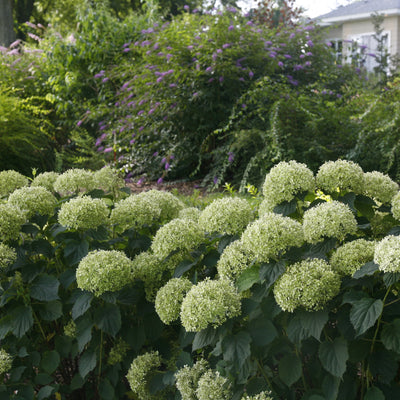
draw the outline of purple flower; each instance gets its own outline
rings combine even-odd
[[[329,47],[332,47],[333,43],[332,45],[332,42],[329,41],[325,44]]]
[[[177,87],[177,84],[173,83],[168,85],[170,86],[168,87],[172,88]]]
[[[166,162],[164,167],[166,171],[167,170],[170,168],[170,164],[167,162]]]
[[[366,55],[370,56],[374,58],[378,57],[375,55],[377,54],[371,53],[367,53]]]
[[[249,75],[250,79],[252,79],[254,75],[255,74],[251,71],[249,71]]]
[[[276,58],[277,53],[275,52],[270,52],[269,55],[269,57],[274,58]]]
[[[246,24],[246,25],[251,26],[255,25],[254,24],[252,21],[248,21]]]
[[[161,77],[157,78],[156,82],[159,83],[163,80],[163,79],[162,75]]]
[[[143,114],[144,112],[144,110],[140,110],[137,115],[139,116]]]
[[[221,54],[223,52],[222,49],[218,49],[217,48],[216,53]]]
[[[154,157],[158,156],[159,152],[157,152],[157,151],[153,153],[153,157]]]
[[[199,93],[198,92],[194,92],[193,95],[193,97],[197,97]]]
[[[113,148],[112,147],[108,147],[104,149],[104,153],[108,153],[113,151]]]
[[[243,103],[241,106],[244,110],[247,106],[247,105]]]
[[[157,184],[159,184],[163,183],[163,178],[161,177],[157,180]]]
[[[223,83],[222,82],[224,81],[224,77],[222,76],[219,77],[219,82]]]
[[[266,41],[265,44],[268,45],[272,45],[273,44],[272,41]]]
[[[102,70],[100,72],[94,75],[94,78],[100,78],[104,76],[105,72],[106,71]]]
[[[307,51],[306,56],[313,56],[313,53],[312,52],[308,52]]]
[[[144,182],[144,178],[143,177],[141,178],[137,181],[137,185],[142,185]]]
[[[193,50],[193,45],[189,45],[188,44],[187,49],[192,50]]]
[[[302,54],[298,57],[301,59],[305,58],[305,56],[306,55]]]
[[[154,114],[155,108],[152,108],[148,111],[148,115],[151,115],[153,112]]]
[[[233,152],[229,152],[228,155],[228,162],[231,163],[234,161],[234,154]]]
[[[341,98],[343,96],[341,94],[337,94],[337,98]]]
[[[187,5],[185,5],[183,6],[184,10],[189,10],[190,7]]]
[[[306,67],[311,66],[311,62],[310,61],[307,61],[305,62],[305,66],[308,66]]]
[[[101,147],[98,147],[97,151],[100,152],[105,148],[103,146],[99,146]]]
[[[225,49],[230,47],[232,45],[228,43],[224,44],[223,44],[222,48]]]
[[[147,40],[146,40],[142,42],[141,45],[142,47],[147,46],[151,44],[151,41]]]
[[[194,14],[198,13],[198,9],[196,8],[191,12]]]
[[[307,41],[307,45],[310,47],[313,47],[314,45],[314,44],[311,39]]]
[[[297,64],[296,64],[293,69],[294,71],[298,71],[303,69],[304,68],[303,65]]]
[[[129,47],[130,43],[129,41],[127,44],[126,42],[123,46],[123,48]]]
[[[295,37],[295,33],[291,33],[289,37],[291,39],[293,39]]]
[[[122,51],[125,53],[129,52],[132,50],[130,48],[126,48]]]
[[[214,177],[213,181],[214,185],[218,185],[217,184],[219,180],[218,179],[218,177]]]
[[[278,66],[282,68],[284,65],[285,64],[281,61],[279,61],[278,64]]]
[[[108,77],[104,77],[106,78],[102,79],[102,83],[106,83],[109,79]]]
[[[76,125],[79,127],[82,125],[83,121],[81,120],[79,121],[78,121]]]
[[[292,57],[292,56],[288,54],[284,54],[284,57],[287,59],[291,59]]]
[[[228,28],[229,32],[230,31],[234,30],[234,26],[232,25],[231,24]]]
[[[141,131],[144,129],[144,126],[140,126],[142,127],[139,127],[138,131],[140,132]]]
[[[214,81],[214,78],[211,78],[206,82],[210,83]]]
[[[129,145],[131,145],[135,143],[135,139],[131,139],[129,143],[131,144]]]
[[[169,53],[166,55],[166,59],[169,61],[173,56],[173,55]]]
[[[212,67],[210,66],[211,67],[207,67],[205,71],[207,72],[211,72],[212,71]]]
[[[216,61],[217,57],[217,54],[215,53],[213,53],[212,57],[213,61]]]

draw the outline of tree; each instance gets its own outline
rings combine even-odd
[[[13,0],[0,0],[0,45],[7,47],[15,40],[15,33],[13,27],[12,1]]]

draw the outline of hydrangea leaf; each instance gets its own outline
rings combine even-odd
[[[324,327],[328,320],[329,316],[327,311],[322,310],[318,311],[310,312],[303,311],[299,313],[299,316],[302,327],[312,336],[319,341],[320,339],[321,333]]]
[[[17,338],[21,338],[33,325],[33,316],[31,307],[27,306],[20,306],[12,310],[12,332]]]
[[[120,312],[119,307],[113,304],[106,304],[103,306],[97,308],[94,317],[94,321],[98,328],[114,337],[117,334],[121,327],[121,316]]]
[[[195,351],[213,343],[215,340],[217,336],[217,332],[215,328],[211,326],[210,326],[201,331],[196,333],[192,344],[192,351]]]
[[[260,278],[259,276],[260,274],[260,266],[256,264],[251,267],[244,270],[238,278],[236,282],[236,286],[237,286],[239,292],[242,292],[251,288],[255,283],[259,282]]]
[[[363,278],[361,277],[373,275],[378,269],[379,267],[377,264],[372,261],[370,262],[368,262],[365,264],[358,270],[353,274],[353,278],[356,279]]]
[[[242,331],[235,335],[230,335],[225,337],[222,342],[222,347],[224,359],[231,362],[236,366],[238,371],[240,370],[251,353],[250,346],[251,340],[251,336],[246,332]]]
[[[54,350],[50,351],[47,351],[42,354],[42,356],[40,364],[41,369],[45,372],[49,374],[52,374],[58,367],[60,363],[60,356],[58,352]]]
[[[273,285],[274,282],[284,273],[286,268],[284,262],[279,262],[275,263],[262,263],[260,267],[260,278],[266,281],[266,284],[269,286]]]
[[[294,199],[290,201],[289,202],[285,201],[278,205],[274,207],[274,213],[280,214],[284,216],[288,216],[296,212],[297,206],[297,199]]]
[[[369,387],[365,395],[364,400],[385,400],[385,396],[381,390],[377,387],[376,386],[372,386],[370,387]]]
[[[41,274],[35,278],[35,279],[32,283],[30,290],[30,296],[35,299],[41,301],[51,301],[59,299],[58,293],[58,289],[60,284],[56,277],[46,274]]]
[[[79,291],[79,295],[76,299],[72,308],[72,318],[75,320],[86,312],[89,308],[92,300],[94,296],[92,293],[85,291]]]
[[[43,304],[40,305],[39,310],[39,314],[42,319],[46,321],[54,321],[63,315],[62,308],[62,304],[61,302],[56,300],[56,301],[47,302]]]
[[[302,371],[302,366],[300,360],[296,354],[287,354],[280,360],[278,368],[279,377],[286,385],[290,387],[294,383],[301,377]]]
[[[392,285],[400,280],[400,272],[388,272],[383,275],[383,280],[387,288],[388,287]]]
[[[381,313],[383,309],[383,302],[379,299],[365,298],[354,302],[350,312],[350,320],[358,336],[366,332],[369,328],[373,326]]]
[[[257,346],[263,347],[271,343],[278,335],[277,330],[274,325],[270,320],[263,318],[260,318],[249,321],[249,332],[252,338],[252,342]]]
[[[388,384],[395,378],[398,369],[397,356],[394,352],[382,348],[371,354],[368,360],[369,368],[373,377],[378,379],[382,382]]]
[[[87,350],[80,356],[78,368],[79,368],[79,372],[82,378],[85,378],[87,374],[93,370],[96,366],[97,362],[97,354],[95,351],[91,350]]]
[[[88,241],[84,240],[67,240],[69,241],[65,241],[66,245],[64,251],[64,255],[70,265],[74,265],[80,262],[82,258],[86,256],[88,253],[89,249],[89,245]]]
[[[337,338],[331,342],[330,341],[322,342],[319,347],[318,354],[323,367],[326,370],[333,375],[340,378],[346,370],[346,363],[349,357],[347,341],[342,338]]]
[[[385,325],[382,330],[381,335],[381,339],[386,349],[396,351],[394,352],[400,353],[400,319],[395,319],[390,323]]]

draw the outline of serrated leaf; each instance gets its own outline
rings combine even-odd
[[[379,268],[379,266],[372,261],[370,262],[368,262],[365,264],[353,274],[353,278],[355,279],[359,279],[365,276],[369,276],[374,274]]]
[[[35,299],[41,301],[51,301],[59,299],[58,292],[59,282],[56,277],[46,274],[41,274],[36,277],[32,283],[30,289],[30,296]]]
[[[82,291],[76,299],[74,304],[72,308],[72,318],[75,320],[79,317],[83,315],[90,307],[91,302],[93,298],[93,294],[89,292],[85,291]]]
[[[79,318],[76,321],[76,336],[78,343],[78,347],[79,351],[82,351],[85,345],[90,341],[92,336],[91,332],[93,325],[93,323],[89,317],[84,316]]]
[[[341,378],[346,370],[346,363],[349,357],[348,350],[347,341],[341,338],[337,338],[331,342],[329,341],[320,343],[319,350],[318,349],[319,358],[324,369],[326,370],[334,376]]]
[[[197,261],[194,262],[190,260],[183,260],[176,268],[174,272],[174,277],[177,278],[181,277],[184,273],[188,271],[197,264]]]
[[[41,400],[48,399],[51,395],[55,389],[51,386],[43,386],[39,391],[37,394],[37,400]]]
[[[59,280],[62,286],[66,289],[74,282],[76,281],[76,270],[71,268],[72,269],[68,269],[62,273],[59,277]]]
[[[262,347],[267,345],[271,343],[278,335],[278,333],[274,325],[270,320],[263,318],[256,318],[258,319],[251,320],[248,325],[248,330],[251,336],[253,344],[257,346]]]
[[[337,243],[337,239],[335,238],[328,238],[321,242],[314,244],[310,245],[308,251],[305,252],[304,257],[309,258],[318,258],[327,259],[327,254],[336,247]]]
[[[374,352],[369,358],[368,362],[370,371],[374,378],[378,379],[382,382],[388,384],[395,378],[398,370],[397,354],[391,351],[384,349],[380,349]]]
[[[87,374],[93,370],[96,366],[97,362],[96,352],[90,350],[85,351],[80,357],[78,366],[79,372],[79,373],[83,379],[85,378]]]
[[[12,328],[12,332],[17,338],[21,338],[33,325],[33,316],[31,307],[27,306],[20,306],[12,310],[12,319],[11,323]]]
[[[224,360],[232,362],[236,366],[237,372],[241,369],[244,363],[251,353],[250,349],[251,337],[247,332],[241,331],[235,335],[231,335],[224,337],[222,343],[222,347]]]
[[[12,316],[10,315],[6,315],[6,316],[0,319],[0,340],[4,339],[7,334],[12,330]]]
[[[321,333],[323,329],[329,318],[327,311],[321,310],[322,311],[307,312],[305,311],[298,313],[302,327],[312,336],[319,341],[320,339]]]
[[[338,201],[343,203],[347,205],[353,212],[355,212],[357,211],[354,204],[356,197],[355,193],[351,192],[347,193],[343,196],[338,197]]]
[[[202,348],[213,343],[216,339],[217,333],[216,329],[211,326],[210,326],[205,329],[201,331],[196,333],[192,344],[192,351],[194,351]]]
[[[41,385],[46,385],[50,383],[54,380],[54,377],[46,373],[39,373],[35,376],[34,381],[35,383]]]
[[[364,400],[385,400],[385,397],[383,393],[379,388],[375,386],[372,386],[368,388],[366,393],[364,397]]]
[[[379,317],[383,310],[383,303],[380,299],[366,298],[354,302],[350,311],[350,320],[358,336],[366,332],[369,328],[373,326]]]
[[[64,256],[70,265],[74,265],[80,262],[82,258],[88,254],[89,248],[89,244],[87,240],[79,240],[81,241],[70,239],[65,241],[66,245],[64,249]]]
[[[293,343],[298,344],[302,343],[300,342],[310,336],[310,334],[307,330],[303,328],[303,323],[302,325],[301,320],[298,315],[295,315],[290,321],[287,327],[287,333],[289,340]]]
[[[268,287],[272,286],[279,277],[285,272],[286,268],[285,263],[283,262],[278,262],[276,263],[262,263],[260,266],[260,279],[265,281],[266,286]]]
[[[385,324],[382,330],[381,335],[381,340],[386,349],[395,351],[395,352],[400,354],[400,319],[394,319],[390,324]]]
[[[332,376],[331,374],[326,374],[323,380],[322,385],[322,389],[324,393],[326,400],[335,400],[337,399],[340,383],[341,382],[340,378]]]
[[[400,280],[400,273],[396,273],[388,272],[383,275],[383,280],[385,284],[386,287],[388,287],[396,283]]]
[[[220,254],[222,254],[222,253],[226,247],[234,241],[238,239],[238,236],[236,235],[225,235],[219,240],[218,244],[218,248],[217,249]]]
[[[374,212],[374,207],[376,207],[376,203],[370,198],[366,196],[362,195],[357,195],[354,204],[357,210],[359,211],[361,215],[367,217],[369,221],[370,220],[374,217],[375,211]]]
[[[102,379],[99,385],[99,391],[101,400],[113,400],[115,395],[114,389],[113,387],[110,383],[108,379]]]
[[[285,201],[274,207],[273,212],[277,214],[280,214],[284,216],[287,216],[296,212],[297,206],[297,199],[294,199],[289,202]]]
[[[302,365],[300,360],[296,354],[286,354],[279,362],[278,369],[278,373],[281,380],[289,387],[297,381],[301,377],[302,371]]]
[[[46,302],[48,303],[40,304],[38,307],[38,311],[41,318],[42,319],[46,321],[54,321],[63,315],[62,308],[62,304],[61,302],[56,300],[57,301]]]
[[[97,308],[94,317],[94,322],[97,326],[100,329],[104,332],[114,337],[117,334],[121,327],[121,316],[120,312],[119,307],[114,304],[107,303],[101,307]]]
[[[42,357],[40,362],[40,366],[42,370],[49,374],[52,374],[58,367],[60,363],[60,356],[57,351],[53,350],[51,351],[47,351],[42,354]]]
[[[239,292],[242,292],[251,288],[255,283],[259,282],[260,278],[259,276],[260,274],[260,266],[256,264],[249,268],[245,269],[236,280],[236,285]]]

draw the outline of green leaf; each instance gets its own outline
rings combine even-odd
[[[215,249],[211,249],[204,257],[202,261],[202,263],[206,266],[210,268],[216,266],[218,261],[220,257],[220,253]]]
[[[27,306],[20,306],[12,310],[12,322],[11,320],[12,328],[12,332],[17,338],[21,338],[33,325],[33,316],[31,307]]]
[[[305,330],[303,326],[301,319],[298,315],[295,315],[290,321],[287,327],[287,334],[290,341],[295,344],[300,344],[302,340],[303,340],[309,337],[310,335],[309,331]]]
[[[89,245],[88,241],[84,240],[76,240],[70,239],[67,241],[66,239],[66,246],[64,250],[64,256],[70,265],[74,265],[80,262],[82,258],[88,254],[89,249]]]
[[[26,366],[20,366],[12,369],[10,373],[10,379],[12,382],[16,382],[20,381],[22,375],[26,368]]]
[[[97,357],[96,352],[90,350],[85,351],[80,357],[78,366],[80,375],[84,379],[88,373],[92,371],[96,366],[97,362]]]
[[[177,278],[181,277],[184,273],[188,271],[193,267],[197,265],[197,260],[194,262],[190,260],[183,260],[176,268],[174,272],[174,277]]]
[[[57,351],[53,350],[51,351],[47,351],[42,354],[42,358],[40,364],[41,369],[43,369],[46,373],[51,374],[57,369],[60,363],[60,356]]]
[[[51,395],[55,389],[54,387],[50,386],[45,386],[41,388],[37,394],[37,400],[39,400],[48,399]]]
[[[93,295],[92,293],[85,291],[80,291],[80,293],[76,299],[74,304],[72,308],[72,318],[75,320],[79,317],[83,315],[89,308],[92,300],[94,296]]]
[[[381,348],[376,350],[369,358],[368,362],[370,371],[373,376],[377,379],[384,383],[389,384],[396,376],[398,369],[398,364],[397,360],[398,358],[397,354],[391,351]]]
[[[42,319],[46,321],[54,321],[56,320],[63,315],[62,308],[62,303],[59,301],[52,301],[42,304],[41,303],[38,307],[38,311],[41,318]]]
[[[0,319],[0,340],[4,339],[7,334],[11,331],[13,326],[13,322],[12,315],[10,314]]]
[[[196,333],[192,344],[192,351],[193,351],[204,348],[206,346],[212,344],[215,340],[217,336],[217,332],[215,328],[211,326],[210,326],[205,329],[201,331]]]
[[[361,277],[373,275],[379,268],[379,266],[372,261],[365,264],[353,274],[353,278],[356,279],[363,278]]]
[[[379,388],[375,386],[370,386],[372,387],[369,387],[364,397],[364,400],[385,400],[385,397],[383,393]]]
[[[321,242],[314,244],[310,245],[308,250],[304,255],[304,257],[311,258],[321,258],[326,259],[327,255],[330,251],[336,247],[337,243],[337,239],[335,238],[328,238]]]
[[[340,378],[332,376],[331,374],[326,374],[323,380],[322,385],[322,389],[324,393],[326,400],[336,400],[338,395],[340,383],[341,382]]]
[[[97,308],[94,317],[94,322],[97,326],[100,329],[104,332],[109,334],[114,337],[117,334],[121,327],[121,316],[120,312],[119,307],[114,304],[107,303],[101,307]]]
[[[258,319],[251,320],[248,325],[248,330],[251,336],[253,344],[257,346],[262,347],[267,345],[271,343],[278,335],[278,333],[274,325],[270,320],[263,318],[256,318]]]
[[[349,206],[350,209],[354,212],[356,212],[356,209],[354,204],[356,197],[355,193],[351,192],[350,192],[348,193],[347,193],[343,196],[338,197],[338,199],[337,200]]]
[[[112,385],[110,383],[108,379],[102,379],[99,385],[99,389],[100,397],[102,400],[113,400],[115,395],[114,389]]]
[[[352,307],[350,311],[350,320],[358,336],[362,334],[375,324],[383,310],[383,303],[380,299],[366,298],[358,301],[354,302]]]
[[[41,301],[51,301],[59,299],[58,292],[59,282],[56,277],[46,274],[41,274],[35,278],[30,288],[30,296],[35,299]]]
[[[285,201],[276,206],[275,207],[273,210],[274,213],[284,215],[282,216],[287,216],[296,212],[297,206],[297,199],[294,199],[289,202]]]
[[[289,387],[297,381],[301,377],[302,371],[302,365],[300,360],[296,354],[286,354],[279,362],[278,369],[278,373],[281,380]]]
[[[395,351],[395,352],[400,354],[400,319],[394,319],[390,324],[385,324],[382,330],[381,335],[381,340],[386,349]]]
[[[238,289],[239,292],[242,292],[251,288],[255,283],[259,282],[260,278],[259,276],[260,274],[260,266],[256,264],[249,268],[245,269],[236,280],[236,285]]]
[[[54,248],[52,246],[47,240],[43,239],[37,239],[31,243],[31,248],[32,254],[41,254],[49,258],[53,257],[54,252]]]
[[[308,312],[304,311],[298,313],[302,327],[312,336],[319,341],[320,339],[321,333],[323,329],[329,318],[328,311],[321,310],[321,311]]]
[[[78,373],[72,378],[70,386],[71,390],[76,390],[80,388],[84,385],[85,382],[83,378],[81,377],[79,373]]]
[[[238,236],[236,235],[224,235],[219,241],[217,250],[221,255],[222,253],[226,247],[234,241],[238,239]]]
[[[72,269],[68,269],[62,273],[59,277],[59,280],[62,286],[66,289],[74,282],[76,281],[76,270],[71,268]]]
[[[35,393],[34,394],[34,389],[31,385],[27,384],[18,387],[18,394],[16,398],[19,400],[30,400],[34,399]]]
[[[260,266],[260,278],[261,280],[265,280],[266,286],[268,287],[272,286],[277,279],[285,272],[286,268],[285,263],[283,262],[279,262],[275,263],[262,263]]]
[[[78,347],[79,351],[82,351],[85,345],[90,341],[92,336],[91,332],[93,325],[93,323],[89,317],[83,316],[76,320],[76,335],[78,343]]]
[[[319,358],[325,370],[326,370],[334,376],[341,378],[346,370],[346,363],[349,357],[347,343],[348,342],[341,338],[337,338],[331,342],[329,341],[320,343],[319,350],[318,349]]]
[[[34,381],[35,383],[41,385],[46,385],[50,383],[54,380],[54,377],[46,373],[39,373],[35,376]]]
[[[396,273],[388,272],[389,273],[384,273],[383,278],[384,284],[385,282],[386,287],[388,287],[396,283],[400,280],[400,273]]]
[[[230,335],[223,338],[222,344],[222,348],[223,352],[224,360],[232,362],[236,367],[238,371],[240,370],[251,353],[250,349],[251,337],[247,332],[241,331],[235,335]]]

